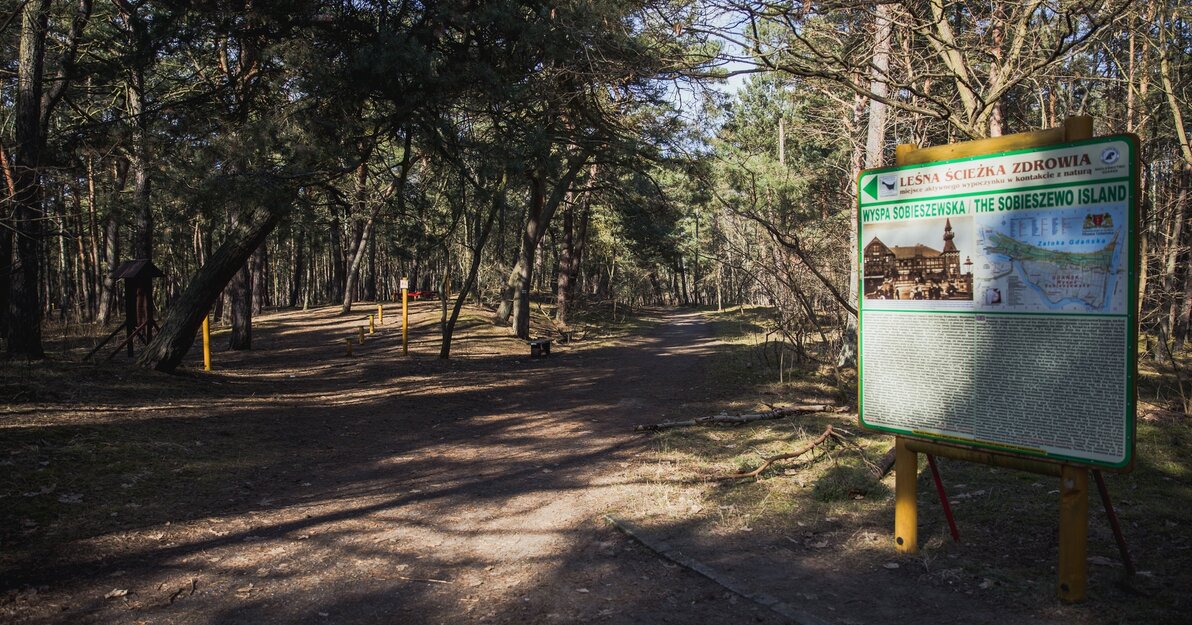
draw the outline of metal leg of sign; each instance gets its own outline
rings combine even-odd
[[[938,496],[949,527],[949,530],[954,542],[960,542],[960,538],[958,529],[947,495],[934,455],[926,454],[929,465]]]
[[[918,553],[917,532],[918,528],[917,517],[917,480],[918,474],[917,453],[907,448],[905,438],[896,437],[895,458],[895,539],[897,551],[901,553]]]
[[[1086,595],[1087,567],[1088,507],[1088,468],[1064,465],[1061,470],[1059,546],[1059,566],[1058,595],[1061,600],[1067,602],[1079,602],[1084,600]]]
[[[1126,574],[1132,576],[1136,571],[1135,566],[1121,527],[1119,520],[1113,507],[1107,485],[1100,470],[1093,470],[1093,474],[1105,510],[1117,543]]]

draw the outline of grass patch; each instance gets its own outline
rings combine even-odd
[[[868,496],[877,496],[884,499],[890,495],[890,489],[878,479],[872,470],[855,461],[839,463],[822,472],[816,481],[811,494],[817,500],[823,502],[832,502],[864,498]]]

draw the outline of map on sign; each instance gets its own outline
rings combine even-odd
[[[860,419],[863,426],[888,432],[1107,468],[1129,467],[1133,451],[1133,378],[1136,348],[1135,266],[1136,142],[1131,136],[1117,136],[924,164],[864,171],[858,180],[860,259]]]
[[[1105,313],[1122,313],[1127,299],[1124,292],[1126,267],[1123,263],[1127,223],[1125,206],[1092,210],[1084,208],[1038,212],[1033,214],[1007,215],[977,221],[977,245],[980,262],[974,269],[975,300],[981,308],[1023,312],[1054,311]]]

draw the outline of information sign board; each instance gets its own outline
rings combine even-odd
[[[862,425],[883,431],[1104,468],[1128,468],[1133,454],[1136,333],[1136,260],[1137,146],[1134,137],[1122,135],[911,166],[866,170],[858,178],[861,275],[860,330],[860,417]]]

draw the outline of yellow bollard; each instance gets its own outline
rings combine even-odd
[[[359,326],[359,344],[363,344],[365,340],[365,330],[363,326]]]
[[[383,314],[383,305],[378,303],[377,308],[377,319],[379,325],[383,325],[384,321]]]
[[[352,342],[351,338],[345,338],[346,348],[346,355],[350,357],[353,355],[353,351]]]
[[[402,337],[403,355],[408,355],[408,278],[402,278],[401,284],[402,298]]]
[[[211,363],[210,342],[210,338],[209,315],[204,317],[202,324],[203,356],[204,364],[204,371],[211,371],[212,369]]]
[[[373,315],[369,315],[369,334],[374,334],[375,332],[374,316]]]

